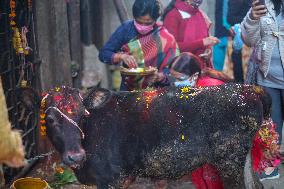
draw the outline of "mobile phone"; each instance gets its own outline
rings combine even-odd
[[[257,6],[261,5],[265,5],[265,0],[258,0],[259,2],[255,5]]]

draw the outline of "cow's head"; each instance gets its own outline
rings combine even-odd
[[[83,104],[83,100],[78,90],[71,88],[62,86],[64,87],[56,88],[43,95],[41,100],[40,107],[40,111],[41,125],[44,125],[46,128],[46,133],[48,137],[58,152],[61,154],[63,162],[67,165],[74,168],[80,166],[85,159],[86,155],[84,150],[81,144],[84,134],[79,124],[80,120],[87,112]],[[30,93],[24,94],[22,98],[25,102],[24,103],[32,105],[33,103],[27,101],[31,98],[27,97]]]
[[[84,160],[86,156],[85,152],[81,145],[81,142],[84,138],[84,134],[79,124],[81,117],[87,113],[82,102],[83,100],[78,90],[72,88],[66,87],[62,87],[60,88],[56,88],[43,96],[41,103],[41,111],[44,115],[40,115],[45,118],[46,124],[46,129],[47,135],[55,147],[59,152],[62,156],[63,162],[69,166],[76,167],[80,165]]]

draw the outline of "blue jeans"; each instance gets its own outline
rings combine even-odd
[[[271,112],[273,122],[276,124],[276,131],[279,135],[279,142],[281,145],[282,137],[283,120],[284,112],[284,89],[279,89],[267,87],[263,87],[267,93],[271,96],[272,100],[272,114]]]
[[[220,42],[219,44],[218,44],[213,47],[213,65],[214,69],[218,70],[219,71],[223,71],[224,64],[226,52],[227,52],[227,48],[228,38],[226,37],[221,37],[223,38],[219,38]]]

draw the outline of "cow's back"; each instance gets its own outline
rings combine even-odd
[[[222,157],[225,165],[228,156],[241,160],[246,154],[251,145],[252,138],[260,126],[263,116],[261,96],[262,91],[255,87],[233,84],[220,86],[210,87],[201,89],[181,88],[168,88],[151,91],[131,92],[113,93],[107,103],[90,113],[93,115],[87,120],[87,126],[92,125],[88,130],[85,148],[91,153],[96,154],[93,161],[95,164],[99,164],[121,176],[131,174],[149,177],[164,178],[176,178],[187,173],[205,163],[208,162],[215,164],[219,164]]]

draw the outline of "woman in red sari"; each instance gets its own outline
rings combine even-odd
[[[179,46],[181,52],[190,52],[197,56],[203,55],[205,51],[213,46],[219,42],[218,38],[209,35],[209,31],[211,24],[211,22],[207,15],[202,11],[199,8],[203,0],[172,0],[166,9],[162,17],[164,25],[167,29],[175,38]],[[211,52],[208,57],[204,57],[209,61],[204,61],[200,68],[208,67],[212,68],[211,57]]]

